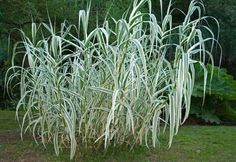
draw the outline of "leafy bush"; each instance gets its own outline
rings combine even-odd
[[[21,91],[21,98],[16,108],[17,116],[20,109],[25,111],[23,119],[21,123],[22,133],[30,129],[35,139],[39,136],[44,146],[48,142],[53,142],[56,154],[59,154],[60,149],[64,146],[69,146],[71,151],[70,155],[73,159],[77,145],[86,145],[103,146],[127,144],[131,145],[139,143],[155,147],[162,129],[169,127],[169,147],[171,144],[174,136],[178,131],[179,127],[188,118],[195,77],[195,69],[194,64],[200,64],[203,69],[206,58],[213,60],[210,49],[205,48],[207,43],[214,45],[215,39],[211,30],[206,24],[208,17],[202,15],[203,4],[195,0],[190,3],[189,9],[182,24],[172,25],[172,16],[171,1],[167,10],[163,12],[160,25],[156,18],[151,12],[151,4],[149,0],[135,0],[131,10],[120,19],[112,19],[112,22],[105,20],[103,26],[98,26],[90,32],[88,31],[89,21],[89,6],[87,11],[80,10],[78,26],[61,23],[61,31],[56,31],[52,23],[48,25],[44,23],[38,25],[32,23],[31,37],[21,31],[22,41],[17,44],[13,57],[13,65],[7,72],[14,71],[14,73],[7,75],[6,83],[7,87],[12,87],[11,82],[18,78]],[[24,58],[21,66],[14,65],[14,58],[22,52]],[[150,12],[140,12],[141,7],[147,3]],[[206,86],[207,72],[204,69],[204,87]],[[196,12],[198,17],[193,16]],[[159,126],[164,123],[164,127]]]
[[[204,105],[202,105],[204,94],[204,84],[202,80],[204,79],[204,72],[202,71],[200,66],[195,65],[196,73],[196,80],[194,89],[193,94],[194,98],[192,102],[193,105],[191,110],[191,114],[195,114],[198,117],[203,119],[207,122],[215,123],[219,124],[221,121],[226,119],[229,121],[236,121],[236,113],[232,108],[230,102],[231,101],[235,101],[236,99],[236,80],[234,80],[232,76],[228,74],[226,69],[222,69],[208,64],[206,67],[208,71],[211,71],[213,67],[213,73],[212,78],[208,78],[207,82],[206,91],[206,96],[205,100]]]
[[[209,64],[206,66],[207,70],[208,71],[212,71],[213,69],[212,78],[208,78],[206,88],[207,94],[216,95],[223,99],[228,100],[236,100],[236,82],[233,77],[232,75],[228,74],[226,69],[217,67]],[[195,66],[197,72],[196,73],[196,82],[195,84],[193,96],[198,97],[203,97],[204,93],[203,94],[204,84],[202,80],[204,79],[204,73],[199,66]]]

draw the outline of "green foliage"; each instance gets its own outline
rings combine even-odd
[[[7,52],[3,49],[1,47],[0,52],[0,65],[2,65],[4,61],[5,59],[6,61],[7,56]]]
[[[0,91],[3,92],[4,87],[2,86],[4,86],[4,82],[5,74],[6,70],[10,67],[10,64],[8,64],[7,59],[8,58],[7,55],[7,40],[5,39],[0,39]],[[3,98],[3,96],[4,98],[3,93],[0,93],[0,106],[1,104],[1,98]]]
[[[206,0],[208,10],[208,14],[214,14],[219,21],[219,22],[221,26],[221,36],[220,41],[223,49],[222,66],[226,68],[230,73],[232,75],[236,78],[236,63],[235,65],[236,59],[236,45],[235,47],[236,41],[235,39],[236,35],[236,5],[235,0]]]
[[[65,146],[70,148],[70,158],[74,157],[76,150],[77,144],[85,145],[104,146],[128,144],[128,145],[141,144],[156,146],[159,140],[160,133],[169,127],[169,146],[171,146],[173,138],[178,132],[179,127],[188,118],[195,77],[195,69],[194,64],[199,63],[203,69],[206,69],[204,63],[208,57],[213,62],[211,48],[206,48],[207,43],[214,45],[216,40],[207,23],[208,17],[202,17],[203,4],[197,1],[191,1],[189,8],[182,23],[178,25],[172,24],[172,13],[171,2],[166,12],[161,13],[163,19],[158,21],[151,11],[152,6],[149,0],[135,0],[130,11],[121,18],[110,21],[104,20],[103,26],[97,26],[89,31],[89,10],[80,10],[78,26],[65,23],[60,24],[61,28],[58,32],[52,23],[32,24],[30,37],[21,30],[22,41],[17,44],[13,54],[12,67],[8,70],[6,82],[8,92],[12,86],[12,81],[19,78],[21,97],[16,108],[18,114],[20,109],[24,109],[24,116],[21,122],[22,133],[30,129],[35,139],[41,137],[41,142],[45,145],[49,142],[53,143],[56,154],[59,154],[61,148]],[[23,61],[21,66],[14,64],[16,56],[23,54]],[[145,4],[149,6],[150,12],[141,12],[141,8]],[[205,35],[202,28],[207,29],[209,34]],[[204,70],[204,78],[207,78],[207,71]],[[204,79],[203,90],[206,85],[206,79]],[[192,15],[197,12],[198,18]]]
[[[207,84],[207,94],[210,95],[215,95],[222,99],[229,100],[236,100],[236,80],[234,80],[233,76],[227,73],[227,70],[225,69],[214,66],[212,68],[212,65],[208,64],[206,67],[208,72],[213,70],[213,74],[211,79],[211,77],[208,77]],[[198,97],[203,97],[204,93],[203,94],[204,88],[204,84],[202,80],[204,79],[204,73],[200,66],[198,65],[195,66],[197,72],[196,73],[196,82],[195,84],[193,96]]]
[[[195,68],[197,72],[196,73],[196,80],[193,95],[195,97],[192,102],[193,105],[191,110],[191,114],[195,114],[198,117],[203,119],[207,122],[215,123],[220,124],[221,120],[236,121],[236,110],[235,112],[229,102],[230,101],[235,101],[236,99],[236,80],[233,79],[233,76],[228,74],[226,69],[224,69],[208,64],[206,67],[208,71],[212,71],[213,69],[212,77],[213,78],[209,77],[207,82],[206,91],[206,96],[205,101],[203,107],[201,105],[202,101],[203,103],[204,91],[204,84],[202,81],[204,78],[204,73],[201,69],[201,67],[196,65]]]
[[[203,98],[195,97],[192,98],[191,108],[190,113],[191,115],[195,115],[196,117],[205,121],[206,123],[219,124],[222,122],[220,118],[217,114],[217,109],[220,108],[221,110],[222,106],[219,101],[219,100],[211,96],[209,96],[207,95],[205,99],[204,106],[203,103]]]
[[[32,1],[24,0],[19,1],[17,0],[5,0],[0,2],[0,20],[1,18],[0,27],[0,35],[4,34],[8,35],[13,28],[22,28],[26,30],[30,31],[31,25],[32,20],[37,23],[44,22],[48,22],[48,16],[55,22],[58,28],[60,28],[60,23],[66,20],[70,23],[75,24],[77,23],[79,10],[85,9],[89,1],[83,0],[52,0],[48,1],[44,0],[30,0]],[[99,25],[103,24],[104,17],[106,17],[108,11],[111,10],[110,14],[115,18],[118,18],[122,16],[125,10],[129,7],[132,0],[116,0],[118,1],[110,0],[91,0],[91,9],[90,7],[91,12],[91,16],[89,21],[92,29],[93,27],[97,25],[97,20]],[[12,39],[17,39],[18,35],[15,32]]]

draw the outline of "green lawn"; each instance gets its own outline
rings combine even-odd
[[[94,151],[86,150],[88,151],[80,151],[76,154],[75,161],[110,161],[114,162],[119,161],[162,161],[170,161],[189,162],[193,161],[200,162],[198,161],[209,162],[232,162],[236,161],[236,126],[183,126],[180,130],[178,135],[174,139],[173,146],[169,149],[167,149],[165,144],[162,144],[160,148],[152,149],[148,149],[145,147],[137,147],[131,151],[127,147],[111,148],[105,152],[100,150]],[[46,150],[42,145],[36,145],[34,141],[30,137],[26,137],[23,142],[20,140],[18,127],[14,117],[14,112],[4,111],[0,111],[0,162],[17,161],[35,162],[52,161],[69,161],[68,151],[66,151],[61,155],[59,157],[55,156],[52,145],[49,145]]]

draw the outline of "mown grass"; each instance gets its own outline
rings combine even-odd
[[[138,146],[131,151],[126,147],[110,148],[106,152],[98,150],[94,150],[90,149],[77,151],[74,161],[140,161],[189,161],[212,161],[225,162],[223,161],[232,162],[236,160],[236,126],[183,126],[178,135],[177,135],[171,148],[167,149],[166,145],[162,143],[161,147],[154,149],[148,149],[145,147]],[[30,137],[26,137],[23,143],[20,139],[18,126],[14,119],[14,111],[0,111],[0,161],[60,161],[69,161],[69,150],[65,150],[59,157],[56,156],[53,149],[53,145],[48,145],[47,150],[41,145],[37,145]]]

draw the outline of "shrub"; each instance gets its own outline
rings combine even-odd
[[[162,130],[169,128],[169,147],[171,144],[174,136],[178,131],[179,127],[187,119],[190,110],[191,96],[193,91],[195,74],[194,64],[200,64],[204,71],[204,87],[206,86],[207,72],[204,64],[207,57],[213,62],[211,50],[205,47],[209,42],[213,47],[216,40],[211,30],[206,24],[208,17],[202,15],[203,3],[194,0],[190,4],[189,9],[182,24],[178,25],[172,25],[172,17],[171,0],[167,11],[163,10],[160,21],[151,13],[151,2],[147,0],[135,0],[131,10],[120,19],[109,22],[105,20],[103,26],[98,26],[88,33],[89,17],[89,5],[86,11],[80,10],[78,26],[62,23],[60,32],[55,30],[51,22],[48,26],[44,23],[37,25],[32,23],[32,35],[28,36],[21,30],[22,41],[17,44],[13,56],[13,65],[8,71],[14,71],[6,80],[7,87],[11,87],[12,79],[20,78],[19,83],[21,91],[21,98],[16,108],[17,116],[20,109],[24,110],[24,116],[21,122],[22,133],[30,129],[36,141],[39,136],[43,144],[53,142],[56,154],[59,154],[60,149],[64,146],[70,146],[71,159],[75,155],[77,144],[86,145],[104,146],[125,144],[132,145],[137,143],[155,147],[159,139],[158,137]],[[14,65],[14,57],[21,53],[25,56],[21,66]],[[144,13],[139,10],[144,4],[148,4],[150,12]],[[164,127],[160,126],[163,122]]]
[[[206,67],[209,72],[212,68],[214,68],[212,78],[208,78],[206,88],[206,100],[207,102],[202,105],[203,97],[204,85],[202,80],[204,79],[204,73],[200,66],[195,66],[196,72],[197,70],[196,75],[195,84],[192,96],[193,96],[191,112],[190,113],[195,115],[200,118],[201,118],[207,122],[215,123],[220,124],[221,121],[231,121],[235,122],[236,120],[236,113],[234,109],[233,108],[232,102],[235,102],[236,98],[236,82],[233,78],[233,76],[229,75],[226,69],[221,68],[213,66],[208,64]]]

